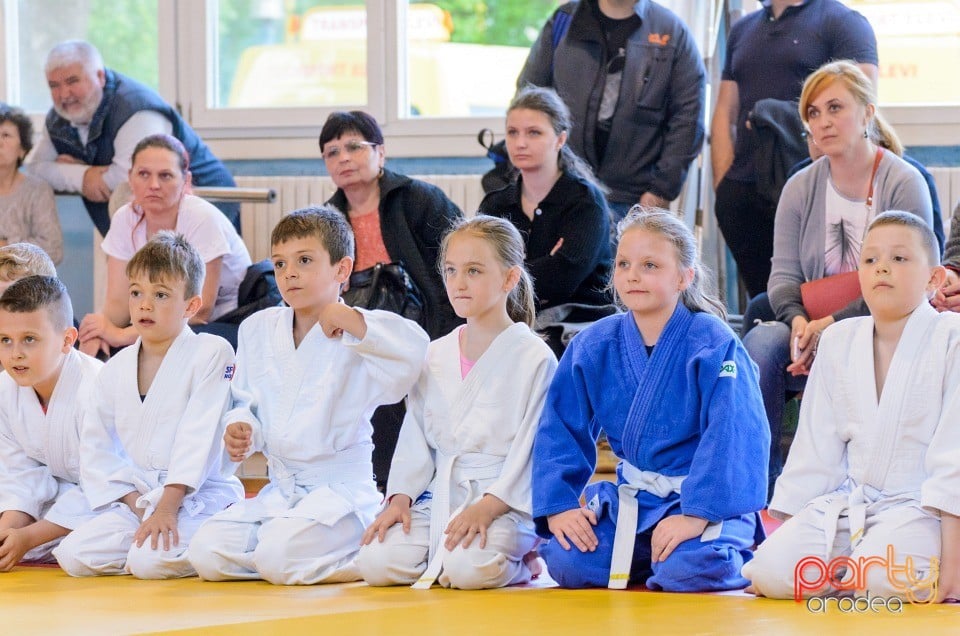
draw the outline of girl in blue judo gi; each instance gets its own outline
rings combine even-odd
[[[623,590],[629,582],[645,583],[648,588],[689,592],[734,589],[748,585],[739,572],[763,534],[757,512],[765,505],[770,437],[754,364],[724,320],[723,306],[701,290],[702,278],[694,238],[684,223],[668,212],[637,207],[620,223],[612,286],[627,312],[603,319],[577,335],[564,353],[550,388],[534,444],[533,473],[533,509],[537,533],[550,540],[540,551],[550,574],[561,586],[573,588],[604,586]],[[586,487],[596,465],[596,438],[602,429],[619,460],[616,484],[604,481]]]

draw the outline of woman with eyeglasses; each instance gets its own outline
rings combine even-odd
[[[771,429],[771,449],[768,498],[772,495],[775,481],[782,468],[780,439],[786,394],[803,390],[823,330],[836,321],[869,313],[861,297],[823,317],[811,317],[801,295],[801,284],[858,270],[862,240],[871,220],[885,210],[903,210],[919,216],[932,227],[932,201],[921,174],[900,158],[903,149],[896,135],[877,110],[876,88],[860,68],[850,60],[827,63],[805,79],[798,108],[810,141],[823,156],[788,179],[781,194],[775,218],[772,269],[766,293],[752,299],[745,318],[743,342],[752,359],[758,364],[760,384]],[[762,321],[754,327],[748,316],[756,316]]]
[[[419,291],[424,304],[420,322],[432,340],[445,335],[463,321],[456,316],[448,299],[438,265],[441,238],[454,223],[463,217],[460,209],[436,186],[385,169],[385,150],[383,133],[373,116],[361,111],[333,112],[325,122],[319,137],[319,144],[326,168],[338,189],[327,202],[346,214],[355,234],[354,281],[358,274],[377,265],[400,262]],[[401,403],[379,407],[372,416],[374,449],[373,462],[378,486],[384,490],[393,453],[405,411]]]
[[[421,323],[432,339],[445,335],[460,323],[448,301],[437,265],[441,237],[462,214],[460,210],[438,187],[385,169],[385,150],[383,134],[375,119],[363,111],[333,112],[325,122],[319,137],[319,145],[327,170],[338,189],[327,202],[343,212],[348,218],[356,236],[355,273],[368,269],[379,263],[401,262],[423,297],[425,307]]]

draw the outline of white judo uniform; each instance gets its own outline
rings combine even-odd
[[[102,362],[71,348],[66,357],[45,414],[33,387],[21,387],[6,373],[0,373],[0,511],[16,510],[71,530],[95,516],[78,484],[80,480],[80,431],[83,414]],[[61,541],[57,539],[32,549],[25,554],[24,561],[52,562],[51,550]]]
[[[207,580],[263,579],[276,584],[308,584],[359,580],[354,562],[363,530],[373,520],[381,499],[373,478],[370,417],[377,406],[402,400],[416,380],[429,342],[426,333],[416,324],[390,312],[361,310],[368,330],[361,341],[346,333],[341,338],[328,338],[317,323],[296,348],[293,341],[293,309],[271,308],[255,314],[242,323],[239,331],[238,370],[232,387],[233,407],[224,417],[224,423],[247,422],[253,427],[252,450],[266,454],[270,481],[256,497],[236,504],[207,522],[195,537],[188,556],[201,577]]]
[[[233,350],[224,339],[207,334],[196,334],[186,326],[169,348],[143,401],[138,388],[138,359],[140,340],[119,352],[102,368],[81,432],[81,485],[92,508],[101,514],[70,533],[53,552],[65,572],[75,576],[130,573],[140,578],[171,578],[195,575],[185,553],[193,535],[203,521],[243,497],[243,487],[233,473],[234,465],[224,460],[222,416],[229,404],[230,381],[235,369]],[[137,506],[145,509],[144,518],[152,514],[163,493],[164,484],[182,484],[188,487],[178,517],[179,545],[153,550],[148,541],[138,548],[132,539],[142,521],[119,499],[133,491],[140,493]]]
[[[391,467],[387,495],[406,494],[413,500],[411,531],[407,535],[399,524],[389,529],[382,544],[377,539],[362,548],[357,562],[364,579],[371,585],[411,584],[419,580],[417,587],[429,587],[435,578],[444,586],[465,589],[495,588],[528,581],[531,575],[522,558],[538,543],[531,514],[531,457],[533,442],[545,397],[558,363],[550,348],[523,323],[516,323],[500,333],[462,380],[460,366],[459,329],[431,343],[421,376],[411,395]],[[451,552],[443,548],[443,532],[451,518],[489,493],[507,503],[512,509],[491,523],[484,549],[476,537],[467,549],[458,544]]]
[[[940,557],[940,511],[960,515],[960,316],[949,312],[939,314],[924,302],[909,318],[897,346],[879,400],[876,394],[872,317],[846,319],[825,330],[803,399],[799,425],[784,471],[777,481],[769,511],[776,516],[793,516],[758,548],[755,559],[743,566],[743,574],[762,595],[778,598],[794,598],[796,563],[807,556],[818,557],[827,563],[839,556],[888,558],[888,546],[893,546],[894,566],[902,567],[910,557],[918,583],[911,585],[901,576],[892,582],[883,566],[867,567],[864,587],[873,596],[924,597],[930,586],[930,559]],[[803,589],[804,597],[832,592]],[[803,579],[813,581],[816,576],[804,573]]]

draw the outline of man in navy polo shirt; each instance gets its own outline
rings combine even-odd
[[[754,161],[754,148],[745,125],[748,115],[758,100],[768,98],[798,102],[804,80],[813,71],[830,60],[853,59],[875,84],[878,76],[876,39],[872,28],[864,17],[835,0],[764,0],[762,9],[745,16],[734,24],[728,36],[726,58],[711,128],[711,156],[716,194],[715,210],[719,226],[732,253],[747,291],[751,297],[766,291],[767,281],[770,275],[776,202],[768,200],[757,191]]]

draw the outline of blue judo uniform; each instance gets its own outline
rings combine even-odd
[[[742,588],[749,582],[740,575],[741,566],[752,557],[751,547],[764,536],[757,512],[765,505],[770,437],[755,366],[734,334],[723,321],[708,313],[694,313],[679,303],[649,357],[631,312],[602,319],[575,337],[563,355],[550,388],[535,441],[532,478],[534,518],[539,536],[552,539],[546,517],[579,507],[581,492],[600,520],[594,529],[600,544],[593,553],[584,553],[574,546],[567,552],[553,539],[540,550],[551,575],[564,588],[604,586],[608,584],[619,505],[617,484],[602,481],[585,488],[595,468],[597,435],[604,429],[614,454],[633,466],[618,466],[618,484],[623,484],[638,469],[680,485],[661,497],[645,489],[637,493],[638,519],[629,581],[668,591],[705,591]],[[681,513],[707,519],[714,531],[681,543],[664,562],[651,565],[650,539],[657,523],[667,516]]]

